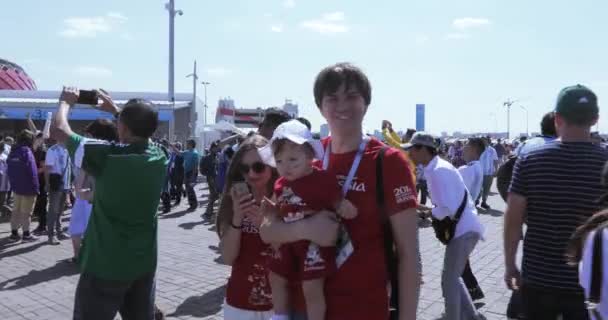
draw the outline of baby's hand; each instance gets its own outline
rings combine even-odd
[[[358,213],[358,209],[353,205],[353,203],[345,199],[344,199],[342,200],[341,200],[337,208],[337,214],[343,218],[346,219],[352,219],[356,217]]]

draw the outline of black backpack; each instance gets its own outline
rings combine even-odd
[[[201,175],[206,176],[211,176],[215,175],[216,169],[215,162],[215,154],[208,154],[203,157],[202,158],[200,162],[199,168]]]
[[[514,167],[516,162],[518,158],[516,155],[511,155],[505,163],[501,165],[497,172],[497,188],[502,199],[506,202],[509,188],[511,183]]]
[[[389,304],[390,311],[389,316],[389,320],[397,320],[399,317],[399,288],[398,265],[398,257],[395,251],[392,229],[388,215],[385,206],[385,198],[383,180],[383,161],[385,153],[388,147],[383,147],[378,154],[376,165],[376,196],[378,205],[380,209],[380,213],[379,215],[384,237],[384,245],[385,261],[387,269],[389,282],[390,282],[391,288]]]

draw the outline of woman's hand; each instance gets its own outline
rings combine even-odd
[[[252,194],[248,193],[237,195],[233,189],[231,193],[233,200],[233,218],[231,223],[236,226],[240,226],[245,216],[254,217],[257,215],[261,215],[260,212],[260,207],[258,206],[253,198]]]

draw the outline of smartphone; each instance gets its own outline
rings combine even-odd
[[[250,193],[249,186],[244,182],[236,182],[235,184],[234,182],[233,188],[234,192],[237,197],[240,197],[246,194]]]
[[[90,90],[79,90],[79,97],[77,103],[80,104],[91,105],[95,106],[98,105],[99,96],[98,95],[96,91]]]

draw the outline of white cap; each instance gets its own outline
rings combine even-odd
[[[267,146],[261,149],[267,149],[265,150],[259,150],[263,158],[267,164],[274,166],[274,156],[272,160],[268,159],[268,151],[272,155],[271,146],[274,141],[278,139],[286,139],[294,143],[301,145],[307,143],[313,148],[316,159],[323,159],[324,151],[321,142],[313,138],[312,134],[304,124],[297,120],[290,120],[279,125],[275,130],[272,138]]]

